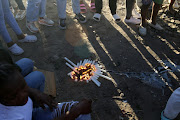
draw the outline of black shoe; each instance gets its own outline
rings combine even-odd
[[[86,18],[80,13],[78,14],[76,14],[75,18],[81,23],[86,23]]]
[[[67,19],[60,19],[59,22],[59,28],[64,30],[65,28],[66,30],[66,25],[65,20]]]

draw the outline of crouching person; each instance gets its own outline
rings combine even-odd
[[[56,104],[56,102],[49,96],[43,93],[36,89],[32,88],[29,87],[26,82],[24,78],[17,68],[17,67],[11,64],[0,64],[0,117],[4,120],[21,120],[19,119],[28,120],[76,120],[89,120],[90,118],[91,106],[91,101],[87,100],[84,100],[80,102],[67,102]],[[38,107],[39,108],[33,108],[33,103],[35,102],[37,104],[42,107],[42,108]]]

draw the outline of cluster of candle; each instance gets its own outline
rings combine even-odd
[[[101,69],[101,66],[100,66],[93,61],[86,59],[77,63],[77,65],[75,64],[67,58],[65,57],[64,59],[67,61],[66,64],[69,68],[70,67],[72,70],[74,70],[67,74],[74,80],[77,81],[86,81],[87,83],[92,80],[97,86],[100,86],[101,84],[97,79],[100,77],[102,77],[109,80],[113,80],[111,78],[104,75],[103,76],[103,72],[107,72],[105,70]],[[68,62],[70,63],[67,63]]]

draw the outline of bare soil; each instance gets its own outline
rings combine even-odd
[[[143,78],[139,77],[129,77],[124,73],[154,73],[154,70],[164,65],[158,61],[172,61],[175,65],[180,65],[180,12],[178,12],[174,15],[171,15],[167,10],[167,3],[166,1],[159,14],[158,23],[163,26],[164,30],[162,31],[158,31],[152,28],[148,27],[148,35],[142,38],[138,33],[138,26],[124,23],[125,13],[125,0],[119,0],[117,6],[118,6],[117,13],[123,21],[118,24],[114,22],[108,6],[108,1],[104,1],[104,4],[101,21],[96,23],[92,18],[93,14],[87,5],[91,2],[89,0],[85,0],[88,11],[85,15],[88,21],[84,24],[80,24],[74,17],[75,16],[72,10],[71,0],[68,0],[67,7],[67,30],[60,30],[58,26],[58,16],[56,3],[52,0],[47,0],[47,16],[52,19],[56,24],[52,27],[48,27],[37,24],[40,30],[40,33],[35,34],[38,38],[37,43],[18,43],[26,52],[20,56],[13,56],[14,61],[24,57],[30,58],[34,61],[37,68],[55,72],[56,76],[57,98],[55,99],[59,102],[75,100],[80,100],[84,98],[89,98],[93,100],[92,109],[92,120],[122,120],[120,119],[129,120],[159,120],[161,111],[165,108],[166,103],[173,90],[174,90],[179,86],[180,74],[178,71],[166,73],[171,80],[171,82],[163,87],[157,87],[143,81]],[[99,77],[102,86],[98,87],[92,82],[88,83],[84,82],[73,82],[67,74],[72,70],[66,66],[63,57],[67,57],[75,63],[86,58],[98,61],[108,72],[104,74],[113,78],[113,82]],[[31,34],[25,26],[25,19],[18,22],[24,33]],[[16,37],[13,32],[9,28],[12,38],[17,41]],[[160,80],[164,82],[165,81],[162,77]]]

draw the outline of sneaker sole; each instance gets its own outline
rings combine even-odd
[[[26,24],[26,26],[30,32],[34,33],[38,33],[40,31],[32,31]]]
[[[38,22],[39,24],[47,26],[53,26],[54,24],[53,25],[49,24],[45,24],[45,23]]]

